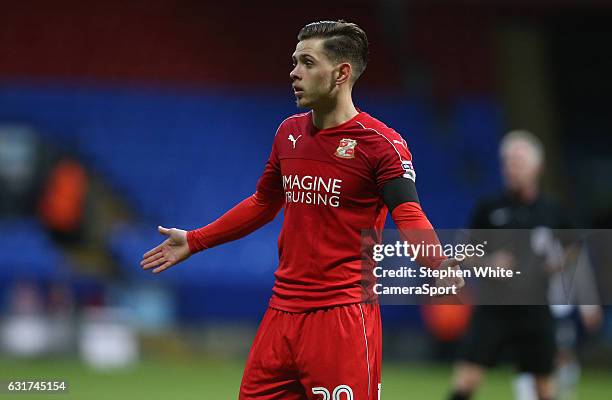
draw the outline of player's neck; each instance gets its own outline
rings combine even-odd
[[[338,99],[336,102],[326,107],[319,107],[313,108],[312,115],[314,125],[319,129],[326,129],[336,127],[353,118],[359,113],[354,105],[349,95],[348,97]]]

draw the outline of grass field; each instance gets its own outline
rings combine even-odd
[[[69,384],[69,392],[64,394],[42,394],[37,395],[21,394],[0,394],[0,399],[81,399],[85,400],[114,399],[139,400],[174,399],[214,400],[236,399],[244,362],[223,360],[177,361],[147,360],[130,369],[103,373],[91,370],[78,361],[55,360],[31,361],[0,359],[0,380],[20,378],[47,378],[66,379]],[[449,366],[387,363],[383,366],[382,399],[386,400],[415,399],[444,399],[447,391],[450,370]],[[579,390],[580,398],[588,400],[609,399],[612,392],[612,375],[603,371],[587,371],[584,375]],[[486,382],[476,399],[493,399],[497,400],[512,399],[509,381],[511,375],[509,370],[498,370],[489,374]]]

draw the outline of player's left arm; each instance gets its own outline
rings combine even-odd
[[[416,187],[416,174],[412,162],[412,157],[405,142],[398,134],[401,140],[393,140],[376,162],[376,175],[381,195],[403,239],[412,243],[419,243],[432,244],[441,249],[438,237],[433,227],[421,207]],[[417,256],[416,261],[430,268],[459,268],[459,261],[454,258],[447,258],[440,254],[426,254]],[[443,286],[455,285],[461,288],[464,284],[463,279],[455,278],[450,280],[439,282]]]
[[[434,229],[420,205],[415,183],[412,179],[400,177],[387,182],[382,188],[382,197],[397,227],[401,232],[404,239],[414,243],[421,243],[432,244],[438,246],[440,243],[437,235]],[[447,258],[439,254],[430,254],[425,257],[420,257],[416,259],[430,268],[438,268]]]

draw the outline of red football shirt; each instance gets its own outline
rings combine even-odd
[[[399,177],[415,180],[411,156],[406,143],[399,134],[378,120],[363,112],[337,127],[326,129],[315,128],[310,112],[292,116],[284,120],[277,130],[271,153],[263,174],[257,184],[257,191],[267,196],[285,198],[284,222],[279,238],[279,263],[270,306],[288,312],[302,312],[313,309],[362,302],[366,292],[362,282],[362,230],[383,229],[387,211],[380,191],[386,182]]]

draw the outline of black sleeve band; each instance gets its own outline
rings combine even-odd
[[[390,212],[391,212],[399,205],[406,202],[413,202],[420,203],[416,189],[415,182],[410,179],[400,177],[387,182],[382,189],[382,197]]]

